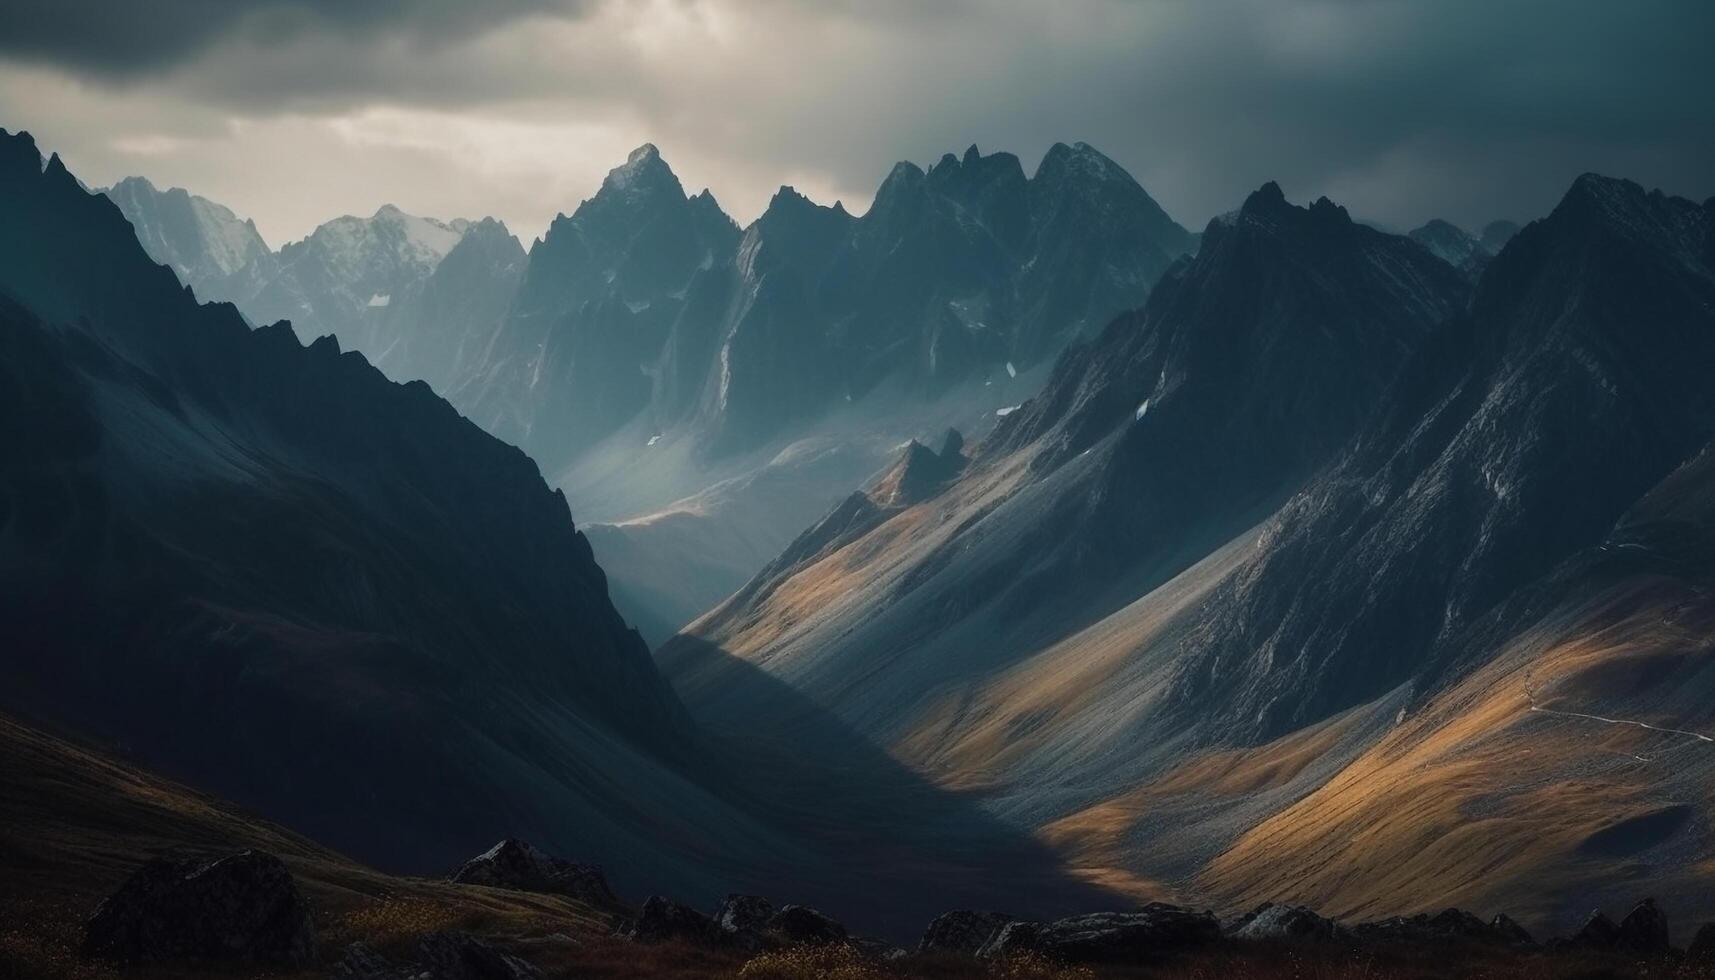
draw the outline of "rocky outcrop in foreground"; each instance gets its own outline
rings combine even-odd
[[[1016,921],[1004,925],[978,953],[979,957],[994,958],[1032,952],[1060,962],[1080,964],[1146,964],[1170,954],[1216,942],[1222,938],[1221,926],[1212,914],[1160,903],[1153,903],[1135,912],[1086,914],[1043,923]]]
[[[954,910],[930,922],[916,947],[916,954],[1003,960],[1025,954],[1071,965],[1145,965],[1210,948],[1262,943],[1310,944],[1350,949],[1385,946],[1432,949],[1483,948],[1547,952],[1596,952],[1652,960],[1673,955],[1666,917],[1652,899],[1644,899],[1617,923],[1598,909],[1574,935],[1540,943],[1505,913],[1487,920],[1457,908],[1346,925],[1301,906],[1266,904],[1224,926],[1210,912],[1157,902],[1133,911],[1092,913],[1043,922],[1019,920],[995,911]],[[753,953],[798,946],[845,945],[873,959],[894,960],[910,954],[882,941],[849,936],[844,926],[817,910],[793,905],[777,908],[765,897],[730,894],[712,916],[663,896],[653,896],[619,934],[644,943],[676,941]],[[1715,924],[1703,926],[1684,954],[1691,962],[1715,964]]]
[[[449,880],[458,883],[562,895],[597,906],[613,906],[619,904],[599,866],[582,864],[549,855],[526,842],[508,837],[483,854],[465,863]]]
[[[655,943],[678,940],[735,948],[751,952],[788,946],[845,943],[850,938],[844,925],[814,908],[792,904],[777,909],[769,900],[758,896],[735,894],[728,896],[713,916],[663,896],[652,896],[644,903],[637,917],[621,927],[618,934],[638,942]]]
[[[918,952],[959,953],[975,955],[1003,928],[1014,920],[1012,916],[1002,913],[989,911],[955,910],[941,915],[931,922],[918,944]]]
[[[83,951],[88,956],[128,963],[175,961],[239,962],[301,966],[312,963],[316,950],[315,933],[308,909],[283,861],[273,855],[249,850],[214,860],[155,860],[143,866],[100,906],[86,924]]]
[[[1301,906],[1266,904],[1223,927],[1211,912],[1156,902],[1132,911],[1091,913],[1047,921],[1023,921],[995,911],[954,910],[930,922],[916,948],[917,955],[1002,961],[997,969],[1020,956],[1074,966],[1146,966],[1214,951],[1222,957],[1248,947],[1267,956],[1279,943],[1321,947],[1319,956],[1370,955],[1378,946],[1459,956],[1461,950],[1511,950],[1529,956],[1609,956],[1625,962],[1715,966],[1715,924],[1703,924],[1682,954],[1671,946],[1668,918],[1652,899],[1643,899],[1617,922],[1597,909],[1574,934],[1540,944],[1504,913],[1486,921],[1460,908],[1345,925]],[[284,862],[267,852],[245,851],[218,859],[153,861],[141,868],[99,906],[86,925],[83,952],[89,957],[121,964],[247,964],[304,969],[317,966],[317,944],[309,909]],[[741,958],[772,951],[874,965],[890,971],[912,954],[883,940],[852,936],[841,922],[807,905],[778,905],[758,895],[730,894],[711,915],[663,896],[652,896],[616,934],[642,944],[678,943]],[[332,975],[353,980],[537,980],[542,971],[525,959],[533,942],[580,944],[559,933],[542,941],[519,936],[499,946],[471,933],[441,930],[425,933],[381,952],[362,942],[351,943],[330,966]],[[460,869],[455,882],[556,894],[587,887],[590,867],[553,858],[520,841],[506,840]]]

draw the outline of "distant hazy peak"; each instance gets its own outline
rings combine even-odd
[[[772,197],[758,221],[771,223],[782,220],[790,220],[793,215],[837,215],[849,217],[838,202],[831,206],[825,206],[817,203],[790,185],[782,185]]]
[[[1495,220],[1484,226],[1480,239],[1480,244],[1491,253],[1498,253],[1521,228],[1518,223],[1508,220]]]
[[[522,245],[502,221],[490,215],[474,222],[467,222],[459,241],[448,254],[476,249],[491,251],[500,250],[508,254],[516,252],[520,257],[524,254]]]
[[[185,284],[192,286],[205,299],[228,298],[218,282],[253,264],[266,261],[269,248],[250,220],[239,218],[231,209],[179,187],[162,190],[142,176],[133,176],[122,179],[101,193],[114,202],[131,223],[142,246],[155,261],[170,266]]]

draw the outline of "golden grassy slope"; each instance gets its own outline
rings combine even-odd
[[[1605,898],[1639,897],[1641,888],[1663,899],[1686,937],[1698,917],[1715,918],[1708,837],[1715,745],[1692,736],[1581,717],[1589,714],[1682,730],[1715,724],[1715,703],[1691,717],[1639,708],[1672,699],[1672,672],[1658,669],[1664,657],[1694,668],[1715,655],[1715,601],[1670,581],[1649,578],[1618,587],[1515,640],[1481,669],[1402,723],[1317,791],[1257,826],[1209,864],[1198,884],[1234,906],[1266,900],[1303,902],[1340,916],[1363,917],[1451,905],[1510,913],[1533,924],[1564,927]],[[1611,678],[1617,669],[1635,681],[1618,708]],[[1650,860],[1651,847],[1676,847],[1664,860]],[[1636,678],[1662,677],[1654,690]]]

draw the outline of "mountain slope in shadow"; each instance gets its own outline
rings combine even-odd
[[[918,863],[945,871],[949,888],[974,897],[993,861],[1023,909],[1103,906],[1103,895],[1065,880],[1044,850],[963,800],[930,786],[859,737],[828,731],[821,756],[787,765],[765,747],[715,745],[700,732],[607,599],[605,579],[559,493],[547,488],[531,460],[461,418],[422,383],[398,386],[328,337],[303,347],[284,323],[251,330],[229,305],[199,305],[168,269],[149,262],[113,204],[81,188],[56,157],[45,164],[27,135],[0,137],[0,394],[0,612],[4,707],[95,738],[166,774],[219,794],[384,869],[438,872],[512,834],[603,864],[624,893],[667,891],[704,904],[731,889],[818,900],[859,927],[918,929],[947,893],[919,879]],[[781,811],[753,791],[762,772],[781,781],[848,773],[848,781]]]

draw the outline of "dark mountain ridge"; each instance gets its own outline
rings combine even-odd
[[[328,337],[303,348],[284,324],[251,331],[229,305],[198,305],[171,272],[144,257],[125,219],[106,198],[86,194],[55,156],[45,166],[28,135],[0,135],[0,190],[8,220],[0,230],[5,384],[0,384],[0,571],[5,581],[7,706],[112,739],[169,770],[389,866],[430,866],[466,853],[501,826],[532,826],[548,838],[606,841],[645,875],[685,872],[631,814],[641,799],[700,798],[697,811],[720,815],[725,809],[677,771],[701,755],[687,718],[638,639],[608,603],[605,582],[560,493],[546,488],[531,460],[468,423],[421,383],[397,386]]]
[[[1272,545],[1218,595],[1194,649],[1203,673],[1186,695],[1207,710],[1206,690],[1236,691],[1233,722],[1277,734],[1414,678],[1421,691],[1434,688],[1452,638],[1503,600],[1577,551],[1595,545],[1637,499],[1707,442],[1715,416],[1706,370],[1715,360],[1715,272],[1711,209],[1620,181],[1588,174],[1577,181],[1551,216],[1522,230],[1486,270],[1467,314],[1453,322],[1419,357],[1343,463],[1286,507],[1270,531]]]
[[[512,833],[563,853],[600,858],[621,894],[671,893],[707,905],[730,888],[792,895],[897,936],[939,911],[1004,887],[1047,915],[1103,904],[1100,890],[1062,876],[1042,847],[919,777],[830,719],[820,722],[822,755],[806,757],[777,745],[705,738],[608,599],[605,579],[560,492],[548,489],[531,460],[464,419],[420,381],[398,386],[329,336],[303,347],[285,322],[251,330],[229,304],[204,305],[145,253],[111,201],[85,192],[55,157],[45,166],[28,136],[0,137],[0,402],[0,630],[11,642],[0,648],[0,707],[106,745],[385,868],[437,873]],[[778,691],[800,718],[814,707]]]

